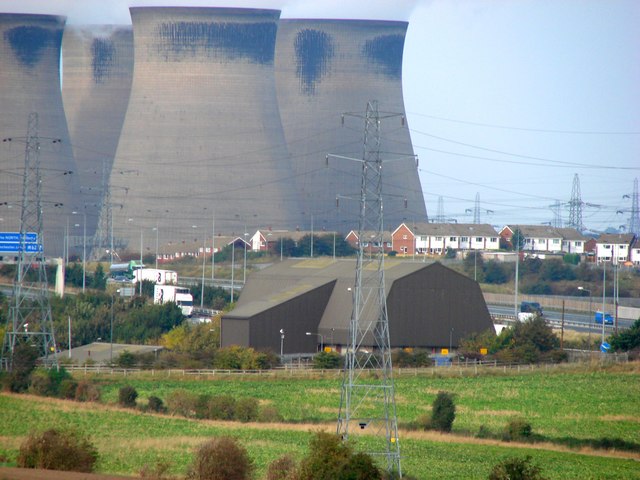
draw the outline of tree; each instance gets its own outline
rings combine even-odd
[[[541,266],[540,271],[540,278],[543,280],[553,281],[570,280],[574,280],[576,276],[573,268],[565,263],[561,259],[553,258],[544,261]]]
[[[515,458],[510,458],[502,461],[493,468],[489,476],[489,480],[546,480],[542,477],[540,468],[531,464],[531,457],[527,456],[525,459]]]
[[[633,323],[633,324],[628,330],[624,330],[610,337],[610,342],[611,348],[614,352],[627,351],[640,347],[640,318]]]
[[[247,480],[251,478],[254,470],[253,463],[249,457],[245,448],[238,443],[234,438],[223,436],[211,440],[200,446],[196,453],[194,461],[189,470],[187,475],[187,479],[192,480]]]
[[[51,429],[39,434],[31,433],[21,446],[17,461],[17,465],[22,468],[33,468],[55,470],[85,472],[91,472],[98,458],[97,450],[90,441],[79,434],[71,430],[64,431],[55,429]]]
[[[100,262],[97,266],[95,271],[91,279],[91,283],[90,284],[92,288],[99,290],[105,290],[106,286],[107,280],[106,276],[104,272],[104,268]]]
[[[432,408],[431,422],[430,424],[432,428],[443,432],[450,432],[455,418],[455,410],[454,395],[448,392],[439,391],[433,403]]]
[[[523,251],[525,244],[525,236],[518,227],[513,232],[512,236],[511,241],[512,250]]]
[[[484,278],[486,283],[495,284],[502,284],[506,283],[509,279],[509,273],[507,270],[506,265],[500,262],[493,260],[487,261],[486,267],[484,271]]]

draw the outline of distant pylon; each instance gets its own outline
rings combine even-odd
[[[632,201],[631,214],[629,220],[629,233],[635,234],[636,236],[640,236],[640,214],[638,202],[638,178],[634,178],[634,185],[632,197]]]
[[[47,282],[42,234],[43,227],[41,193],[42,183],[39,158],[40,142],[38,135],[38,117],[36,113],[30,113],[28,121],[28,128],[26,142],[20,229],[18,240],[18,261],[13,286],[13,295],[11,300],[0,362],[0,367],[10,371],[13,367],[14,352],[21,343],[35,346],[45,363],[50,363],[50,356],[53,356],[53,361],[57,366],[56,347]]]
[[[445,223],[444,207],[443,202],[443,197],[439,195],[438,200],[437,215],[434,223]]]
[[[480,204],[480,197],[479,193],[480,192],[476,193],[475,201],[474,214],[474,219],[473,223],[475,224],[479,224],[481,223]]]
[[[556,200],[556,201],[551,207],[552,210],[554,215],[552,223],[553,228],[562,228],[561,208],[561,204],[559,200]]]
[[[359,242],[354,290],[352,294],[353,309],[350,322],[348,346],[346,350],[337,433],[345,440],[358,431],[365,430],[375,436],[367,442],[370,455],[383,457],[390,475],[402,477],[391,356],[389,328],[385,289],[384,262],[382,180],[383,168],[380,146],[381,120],[402,115],[379,112],[377,102],[369,101],[364,114],[344,114],[364,119],[364,146],[363,159],[335,157],[360,162],[362,166],[358,238],[364,238],[365,232],[374,232],[370,244],[374,249],[365,256],[364,242]]]
[[[576,174],[574,175],[571,198],[569,204],[570,208],[570,212],[568,226],[574,228],[580,232],[584,231],[584,226],[582,220],[582,211],[583,203],[581,197],[579,176]]]

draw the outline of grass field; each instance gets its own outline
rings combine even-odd
[[[90,435],[100,452],[99,472],[135,475],[145,464],[152,464],[160,458],[170,461],[175,473],[182,474],[191,460],[194,447],[213,435],[232,434],[247,447],[261,474],[268,463],[284,453],[303,455],[312,430],[320,428],[333,430],[340,384],[337,378],[299,379],[277,379],[156,380],[115,377],[102,378],[103,404],[82,404],[30,396],[0,395],[0,454],[15,460],[19,444],[30,431],[55,426],[72,426]],[[511,444],[456,435],[468,431],[474,432],[482,425],[497,431],[514,415],[522,416],[531,422],[535,432],[551,439],[617,437],[640,444],[640,365],[601,370],[548,373],[541,371],[516,375],[491,375],[457,378],[410,377],[398,379],[396,384],[399,422],[409,422],[426,411],[439,390],[455,392],[458,409],[453,435],[441,435],[430,432],[401,432],[403,469],[418,478],[461,479],[486,478],[492,466],[506,457],[531,455],[535,463],[541,466],[546,477],[553,479],[640,479],[640,454],[591,450],[571,451],[557,444]],[[142,404],[150,394],[164,398],[172,389],[183,388],[204,393],[253,397],[276,406],[288,421],[301,422],[294,424],[245,424],[191,420],[169,416],[145,414],[114,407],[118,389],[125,384],[133,385],[140,394]],[[357,441],[366,447],[367,436],[360,436]],[[320,425],[305,423],[312,421],[326,422]]]

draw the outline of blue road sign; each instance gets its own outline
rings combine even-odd
[[[0,232],[0,243],[20,243],[20,232]],[[37,234],[33,232],[29,232],[25,234],[25,241],[28,243],[37,243]]]
[[[0,252],[20,252],[20,243],[14,243],[0,242]],[[33,243],[25,243],[25,251],[29,253],[40,252],[43,250],[41,244]]]
[[[601,352],[606,353],[610,350],[610,344],[606,342],[603,342],[600,347]]]

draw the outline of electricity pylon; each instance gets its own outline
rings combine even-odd
[[[1,368],[12,371],[15,350],[21,343],[35,346],[45,363],[51,363],[51,356],[53,363],[57,366],[56,346],[47,282],[42,235],[43,228],[41,192],[42,183],[39,158],[40,140],[38,136],[38,117],[36,113],[30,113],[28,121],[28,128],[26,143],[20,228],[18,240],[18,261],[13,286],[13,295],[10,306],[0,363]],[[56,144],[60,140],[52,140]]]
[[[574,175],[571,198],[569,204],[570,210],[568,226],[574,228],[580,232],[584,231],[584,227],[582,219],[582,211],[583,203],[581,197],[579,176],[576,174]]]
[[[383,215],[382,188],[383,162],[380,147],[381,120],[402,115],[394,113],[379,112],[377,102],[369,100],[365,113],[350,113],[342,115],[364,119],[364,146],[362,159],[331,155],[329,156],[359,162],[362,166],[358,238],[364,238],[364,232],[373,232],[370,245],[365,256],[364,242],[359,242],[355,281],[352,297],[353,302],[337,426],[337,433],[346,441],[356,432],[362,431],[373,436],[367,450],[370,455],[382,457],[389,473],[402,477],[391,356],[388,315],[387,311],[384,270]]]

